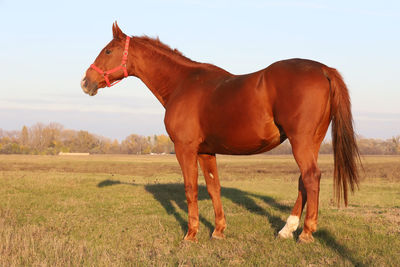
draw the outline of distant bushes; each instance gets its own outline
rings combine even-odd
[[[357,141],[360,152],[363,155],[400,155],[400,134],[399,136],[384,140],[380,139],[374,139],[358,138]],[[288,141],[286,141],[271,151],[267,152],[267,154],[291,154],[292,152],[290,144]],[[322,142],[319,153],[322,154],[332,154],[333,152],[332,144],[329,140],[329,142]]]
[[[45,125],[40,122],[30,127],[25,126],[19,131],[5,131],[0,128],[0,154],[31,154],[54,155],[60,152],[87,152],[93,154],[129,154],[174,153],[174,146],[170,138],[166,135],[143,136],[135,134],[129,135],[121,142],[90,133],[82,130],[78,131],[66,129],[60,124],[56,123],[52,123]],[[378,155],[395,155],[400,154],[400,134],[399,136],[384,140],[380,139],[374,139],[358,138],[358,144],[361,154]],[[285,142],[271,151],[266,154],[291,154],[291,147],[288,141]],[[320,148],[320,154],[333,154],[331,142],[323,142]]]
[[[0,128],[0,154],[29,154],[54,155],[60,152],[87,152],[93,154],[139,154],[162,153],[174,153],[174,148],[173,144],[167,135],[142,136],[134,134],[128,136],[121,142],[90,133],[82,130],[78,131],[66,129],[60,124],[56,123],[52,123],[45,125],[40,122],[30,127],[25,126],[19,131],[5,131]]]

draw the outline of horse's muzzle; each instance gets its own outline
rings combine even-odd
[[[81,87],[83,91],[87,94],[91,96],[93,96],[97,94],[98,88],[97,84],[89,82],[86,78],[85,76],[81,81]]]

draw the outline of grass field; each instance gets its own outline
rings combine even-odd
[[[209,240],[215,222],[211,202],[207,194],[203,177],[199,177],[200,189],[199,198],[200,220],[199,244],[182,242],[186,229],[187,220],[186,205],[180,169],[174,156],[35,156],[0,155],[0,266],[38,265],[43,266],[128,266],[133,265],[224,266],[247,265],[300,266],[326,265],[365,266],[394,266],[400,264],[400,157],[363,157],[365,171],[360,189],[350,200],[349,208],[337,208],[332,199],[332,181],[333,161],[331,156],[321,156],[319,162],[322,172],[319,221],[314,244],[298,244],[296,240],[302,229],[297,229],[294,240],[276,240],[277,233],[284,224],[297,196],[298,169],[291,156],[269,156],[263,155],[242,157],[218,156],[218,160],[222,189],[222,199],[228,225],[225,240]]]

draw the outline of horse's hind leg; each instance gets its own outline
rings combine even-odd
[[[291,139],[293,154],[301,172],[301,181],[299,181],[299,195],[292,212],[292,216],[297,216],[298,214],[296,229],[304,205],[307,201],[307,208],[303,231],[299,237],[299,242],[312,242],[313,240],[312,233],[316,231],[318,214],[319,194],[321,173],[317,165],[317,158],[319,146],[312,141],[308,142],[303,138]],[[290,216],[288,220],[289,222]]]
[[[299,224],[299,221],[305,205],[307,201],[307,193],[303,183],[302,177],[300,175],[298,182],[298,196],[296,202],[288,219],[285,225],[279,232],[279,237],[286,239],[288,238],[292,238],[293,237],[293,233],[297,228]]]
[[[220,239],[225,237],[223,233],[226,227],[226,222],[224,213],[221,202],[220,193],[220,188],[221,190],[218,174],[216,160],[216,155],[198,154],[199,163],[203,172],[207,186],[208,192],[212,200],[215,216],[215,229],[212,235],[212,238]]]
[[[297,163],[300,169],[302,181],[306,192],[307,204],[307,208],[306,215],[304,223],[303,231],[299,237],[299,241],[304,242],[312,242],[313,240],[312,233],[316,231],[317,225],[318,211],[319,199],[320,183],[321,173],[317,165],[317,152],[313,151],[315,148],[312,143],[308,144],[304,142],[298,143],[293,142],[293,153]]]

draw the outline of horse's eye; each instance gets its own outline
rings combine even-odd
[[[112,51],[107,49],[105,52],[108,56],[109,53],[110,55]]]

